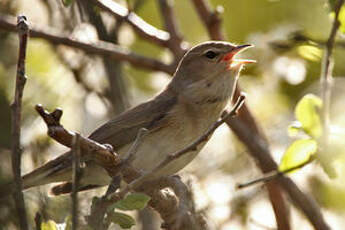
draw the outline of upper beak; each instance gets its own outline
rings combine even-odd
[[[234,56],[239,53],[240,53],[245,50],[249,48],[255,46],[251,44],[245,44],[243,45],[239,45],[234,48],[229,52],[225,54],[222,60],[228,62],[231,66],[241,64],[251,63],[255,63],[256,62],[255,60],[247,59],[234,59]]]

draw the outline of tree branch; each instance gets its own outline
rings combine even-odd
[[[166,0],[158,0],[158,2],[160,9],[161,15],[163,19],[165,29],[169,32],[170,36],[169,40],[168,41],[168,46],[170,50],[174,53],[175,59],[177,62],[181,59],[184,54],[186,50],[182,47],[183,38],[178,28],[178,26],[172,4],[172,1]]]
[[[136,154],[138,148],[144,139],[147,134],[148,134],[148,130],[145,128],[141,128],[138,133],[136,138],[134,142],[128,151],[123,158],[123,162],[126,164],[130,164],[135,158],[135,154]]]
[[[210,37],[214,40],[226,40],[225,37],[224,33],[221,27],[222,23],[222,21],[220,17],[221,12],[223,11],[219,8],[217,8],[216,11],[212,11],[211,6],[210,6],[208,1],[206,0],[191,0],[194,5],[198,14],[200,19],[203,23],[208,32],[209,36]]]
[[[78,191],[80,179],[80,172],[81,174],[80,167],[80,136],[81,135],[77,134],[73,137],[72,156],[72,191],[71,195],[72,209],[72,230],[77,230],[78,228],[78,208],[79,204],[78,199]]]
[[[17,16],[17,25],[16,27],[18,31],[19,41],[19,52],[17,66],[17,73],[16,77],[15,90],[14,101],[11,106],[12,112],[12,127],[11,131],[12,141],[12,169],[14,177],[15,183],[15,191],[13,195],[20,224],[20,229],[27,230],[28,226],[25,205],[22,189],[21,166],[21,160],[22,150],[20,145],[21,129],[21,119],[22,99],[24,87],[26,82],[25,69],[25,65],[26,51],[29,28],[29,26],[25,16]]]
[[[54,44],[60,45],[64,45],[80,49],[88,53],[106,56],[116,59],[116,60],[125,61],[135,66],[153,70],[165,72],[169,74],[174,74],[175,67],[171,65],[168,65],[160,61],[137,54],[123,47],[112,44],[112,43],[100,41],[94,44],[85,43],[53,31],[54,30],[34,27],[30,29],[30,36],[33,37],[43,38],[50,42]],[[0,13],[0,28],[10,31],[15,31],[17,26],[13,22],[15,17],[2,15]]]
[[[133,12],[130,11],[126,8],[122,6],[114,1],[110,0],[88,0],[95,5],[113,15],[117,20],[121,20],[125,21],[132,26],[133,30],[140,36],[145,39],[155,43],[160,46],[168,47],[168,43],[170,36],[167,32],[160,30],[149,24],[142,19]]]
[[[337,32],[340,25],[339,16],[340,11],[344,3],[344,0],[338,0],[335,4],[334,11],[335,15],[330,35],[325,45],[325,50],[324,55],[321,66],[321,74],[320,78],[321,88],[321,94],[323,104],[321,112],[322,126],[322,132],[321,147],[323,151],[327,151],[329,142],[329,132],[330,120],[329,116],[331,103],[331,98],[332,76],[333,68],[334,64],[332,56],[333,49]],[[320,154],[322,161],[329,161],[330,157],[322,157],[327,154]],[[332,173],[330,170],[328,173]]]
[[[121,160],[117,154],[107,145],[103,145],[96,142],[87,138],[80,136],[80,143],[81,161],[84,161],[88,159],[92,159],[93,160],[107,171],[110,176],[113,177],[117,175],[121,164]],[[61,144],[67,147],[72,148],[73,144],[73,139],[76,134],[65,129],[60,123],[60,119],[62,115],[62,109],[55,109],[52,113],[48,113],[41,105],[37,105],[35,109],[43,119],[47,126],[48,130],[48,135]]]
[[[281,171],[279,170],[270,172],[265,175],[264,176],[245,183],[241,183],[236,186],[236,188],[240,189],[248,187],[256,184],[262,182],[266,183],[270,181],[278,178],[287,174],[288,173],[298,169],[300,169],[302,168],[313,161],[315,159],[311,157],[306,161],[294,166]]]

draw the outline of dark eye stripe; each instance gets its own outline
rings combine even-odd
[[[211,59],[215,58],[218,54],[213,51],[207,51],[205,54],[206,57],[210,59]]]

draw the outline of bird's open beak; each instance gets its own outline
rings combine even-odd
[[[250,59],[236,59],[234,58],[236,54],[240,53],[245,50],[251,47],[253,47],[254,46],[250,44],[247,44],[243,45],[239,45],[234,48],[229,52],[225,54],[222,60],[228,63],[228,68],[231,68],[236,66],[239,65],[250,63],[254,63],[257,61]]]

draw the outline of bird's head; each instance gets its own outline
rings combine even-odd
[[[236,59],[235,56],[239,53],[252,46],[248,44],[244,45],[235,45],[227,42],[217,41],[208,41],[195,46],[186,53],[180,62],[175,74],[172,84],[179,90],[194,97],[212,95],[226,95],[223,97],[230,97],[238,75],[243,64],[255,62],[255,61],[247,59]]]

